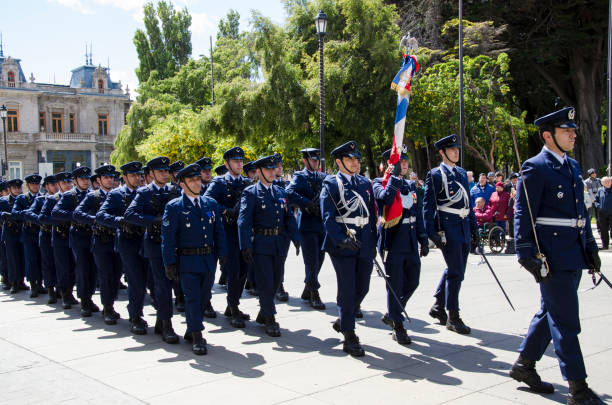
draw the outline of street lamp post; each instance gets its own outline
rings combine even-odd
[[[4,155],[5,159],[2,163],[2,178],[5,179],[7,178],[6,175],[8,167],[8,156],[7,149],[6,128],[7,108],[4,104],[0,108],[0,117],[2,120],[3,126],[4,148]]]
[[[328,19],[326,14],[321,11],[315,18],[315,24],[319,40],[319,63],[320,91],[320,163],[321,171],[325,174],[325,161],[324,138],[324,67],[323,50],[324,38],[326,31]]]

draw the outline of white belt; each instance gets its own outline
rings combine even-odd
[[[402,224],[411,224],[416,222],[416,217],[414,216],[410,216],[412,217],[406,217],[402,219]]]
[[[459,208],[453,208],[441,206],[439,206],[437,210],[457,215],[463,218],[467,217],[469,214],[469,209],[465,208],[457,209]]]
[[[556,226],[576,228],[581,228],[585,227],[586,220],[582,218],[577,219],[575,218],[562,218],[542,217],[538,217],[535,224],[550,226]]]
[[[359,217],[346,218],[340,217],[339,216],[335,218],[337,223],[342,223],[354,225],[359,227],[363,227],[368,224],[369,224],[369,217],[363,217],[359,216]]]

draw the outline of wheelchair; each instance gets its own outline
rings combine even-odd
[[[502,227],[494,223],[487,223],[483,226],[479,227],[478,240],[476,241],[477,245],[477,249],[483,249],[484,253],[484,246],[487,245],[490,251],[495,254],[500,253],[504,250],[506,243],[505,232]]]

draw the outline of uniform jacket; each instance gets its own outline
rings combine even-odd
[[[67,223],[73,222],[73,213],[76,208],[85,197],[88,191],[82,191],[75,187],[74,188],[62,194],[61,197],[57,203],[53,208],[51,215],[54,218],[66,224]],[[91,231],[81,227],[77,229],[74,225],[70,226],[69,239],[69,244],[71,248],[90,248],[91,236]]]
[[[586,268],[585,251],[597,251],[597,246],[593,237],[584,202],[583,184],[580,178],[581,168],[574,159],[567,157],[567,163],[562,165],[552,153],[544,147],[540,153],[524,162],[523,167],[523,175],[519,180],[517,188],[515,219],[515,241],[518,258],[522,258],[537,255],[537,250],[533,234],[531,221],[526,202],[526,194],[523,189],[526,186],[531,208],[535,219],[542,217],[586,220],[584,228],[575,228],[562,226],[536,225],[536,231],[541,250],[553,270],[574,270]]]
[[[355,184],[350,184],[342,174],[329,175],[324,179],[320,200],[325,235],[323,245],[324,249],[330,254],[336,256],[356,256],[372,258],[377,242],[376,234],[377,210],[372,188],[371,182],[362,176],[355,175]],[[351,224],[345,224],[348,229],[355,231],[356,238],[361,244],[360,250],[356,253],[347,249],[340,249],[337,245],[348,237],[344,223],[336,221],[336,217],[346,213],[341,204],[338,182],[338,176],[344,187],[344,197],[346,201],[354,198],[353,192],[358,193],[365,203],[367,211],[358,209],[350,214],[350,218],[369,215],[367,224],[362,227]],[[340,207],[341,212],[339,214],[336,204]]]
[[[1,240],[6,242],[7,238],[16,239],[20,238],[21,232],[21,224],[12,217],[12,209],[16,199],[17,198],[10,194],[0,198],[0,211],[2,214],[3,221],[2,232]]]
[[[113,229],[117,229],[117,235],[119,240],[127,239],[131,240],[137,238],[138,233],[126,234],[122,234],[122,229],[119,228],[120,222],[123,218],[127,209],[137,194],[137,191],[129,189],[126,185],[124,185],[110,191],[96,215],[96,222],[101,225]],[[131,224],[129,226],[134,228],[134,231],[139,231],[143,228],[135,225]]]
[[[295,172],[291,181],[286,190],[288,200],[290,204],[298,206],[301,210],[299,217],[298,227],[301,232],[323,233],[323,226],[321,216],[311,215],[304,210],[308,203],[314,199],[318,204],[323,181],[325,178],[325,174],[318,171],[311,172],[305,169],[300,171]]]
[[[402,219],[414,217],[417,221],[413,223],[401,223],[389,228],[384,228],[381,223],[378,227],[378,247],[381,251],[386,250],[390,253],[407,253],[418,252],[418,242],[423,245],[428,243],[427,236],[425,231],[422,213],[422,207],[418,200],[417,193],[417,187],[414,181],[407,180],[396,176],[392,176],[384,189],[382,183],[382,178],[375,179],[373,183],[373,192],[381,215],[383,207],[390,206],[393,202],[397,192],[399,189],[403,199],[412,199],[412,206],[409,208],[404,208],[402,212]]]
[[[272,184],[270,193],[261,182],[246,188],[242,194],[240,210],[238,221],[239,243],[241,249],[253,248],[256,254],[279,256],[286,256],[289,241],[300,241],[297,229],[297,224],[293,215],[289,209],[285,190]],[[257,233],[256,229],[271,229],[279,227],[280,235],[266,235]]]
[[[204,195],[207,197],[213,198],[219,205],[221,212],[235,207],[240,205],[242,191],[248,186],[252,184],[252,182],[248,177],[240,176],[235,179],[228,173],[224,174],[226,175],[214,177]],[[230,224],[229,225],[224,215],[223,218],[223,222],[226,227],[226,234],[231,233],[236,234],[237,230],[236,223]]]
[[[30,218],[26,218],[25,213],[34,202],[35,198],[39,196],[39,194],[34,195],[27,191],[25,194],[21,194],[16,197],[11,213],[12,218],[22,223],[22,242],[26,236],[31,240],[37,240],[38,236],[39,228],[37,219]]]
[[[52,233],[52,245],[60,247],[68,247],[68,226],[65,226],[65,234],[59,234],[57,227],[65,222],[52,217],[52,210],[61,198],[62,192],[57,193],[52,195],[48,195],[44,197],[44,201],[38,219],[40,224],[50,225],[53,226]]]
[[[199,196],[199,211],[190,200],[186,194],[174,199],[166,205],[162,222],[162,255],[164,264],[178,264],[179,272],[192,272],[199,273],[215,271],[217,257],[222,256],[227,257],[228,252],[226,242],[224,228],[221,221],[220,210],[216,201],[211,198]],[[202,248],[204,247],[212,247],[214,252],[204,255],[177,255],[177,249],[186,248]]]
[[[39,220],[39,215],[43,207],[46,197],[45,195],[38,195],[34,200],[30,207],[24,213],[24,220],[32,223],[41,224]],[[48,241],[50,244],[51,232],[47,232],[43,231],[43,229],[39,227],[38,240],[39,246],[42,244],[41,239],[44,238],[49,238]]]
[[[96,227],[96,217],[99,209],[107,197],[108,193],[103,191],[101,188],[94,191],[89,192],[73,212],[73,219],[77,222],[92,227]],[[114,232],[105,232],[104,236],[100,235],[98,231],[94,231],[91,240],[92,244],[92,248],[102,244],[103,245],[114,244]]]
[[[471,197],[468,192],[468,204],[465,208],[461,199],[450,207],[458,209],[467,208],[469,212],[465,218],[462,218],[458,215],[446,212],[439,211],[437,208],[447,201],[440,170],[444,170],[447,177],[449,193],[450,197],[460,191],[459,182],[467,190],[468,185],[466,171],[462,168],[455,166],[457,174],[451,173],[447,167],[442,165],[433,169],[427,174],[425,186],[424,207],[424,217],[426,232],[430,237],[440,230],[444,230],[447,240],[457,240],[466,243],[470,243],[470,228],[476,228],[476,222],[474,214],[472,210]],[[438,223],[438,216],[440,219]]]

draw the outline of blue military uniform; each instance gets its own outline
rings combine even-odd
[[[470,328],[464,324],[459,316],[459,294],[465,271],[470,248],[471,234],[476,228],[475,216],[472,211],[466,171],[458,166],[450,166],[443,163],[438,167],[432,169],[427,175],[425,186],[424,203],[424,218],[427,235],[441,248],[447,267],[444,271],[435,293],[436,302],[430,312],[431,316],[438,319],[449,329],[463,334],[470,333]],[[458,147],[458,137],[454,134],[438,140],[435,144],[436,149],[443,151],[448,148]],[[439,232],[443,232],[446,240],[445,244],[441,247]],[[449,310],[450,318],[447,317],[444,307]]]
[[[21,236],[22,222],[12,215],[12,209],[18,196],[11,193],[7,196],[0,198],[0,209],[4,223],[2,233],[2,240],[5,244],[7,261],[8,275],[9,282],[11,286],[11,293],[13,294],[26,289],[24,282],[24,259],[23,250],[21,242]],[[11,187],[17,187],[21,189],[23,182],[19,179],[13,179],[8,181],[9,191]]]
[[[144,255],[149,261],[154,281],[155,300],[157,307],[157,318],[155,328],[155,332],[162,335],[162,339],[167,343],[172,344],[178,343],[178,337],[172,328],[171,319],[173,315],[172,300],[172,281],[167,278],[163,266],[161,246],[161,233],[162,217],[167,202],[176,197],[176,194],[172,194],[166,185],[160,186],[154,182],[150,184],[139,188],[133,200],[125,212],[124,219],[129,223],[146,228],[144,239]],[[170,162],[168,158],[163,156],[152,159],[147,164],[154,176],[156,171],[168,171]]]
[[[305,268],[305,286],[301,299],[309,300],[312,307],[316,309],[325,309],[325,305],[321,302],[318,292],[320,286],[318,277],[325,255],[323,248],[323,242],[324,234],[319,201],[322,185],[326,175],[319,171],[312,171],[307,165],[305,169],[294,173],[291,181],[286,190],[289,203],[296,206],[300,209],[298,216],[298,227],[301,239],[302,254]],[[309,158],[319,161],[319,149],[308,148],[300,150],[305,160]]]
[[[104,322],[109,325],[115,325],[120,315],[113,309],[114,302],[117,297],[119,284],[122,273],[122,264],[119,254],[114,250],[115,240],[115,229],[102,226],[95,221],[97,213],[109,193],[102,188],[103,177],[109,177],[114,178],[115,167],[111,165],[104,165],[94,169],[100,184],[100,189],[88,192],[74,211],[73,216],[75,221],[92,229],[91,245],[90,249],[94,259],[95,266],[97,267],[101,301],[103,305]]]
[[[38,225],[39,231],[37,237],[40,261],[41,276],[45,286],[49,294],[48,304],[53,304],[57,302],[57,295],[55,289],[57,282],[51,239],[51,225],[41,223],[39,219],[40,214],[47,196],[39,194],[31,205],[23,214],[25,222],[34,223]],[[57,182],[55,175],[49,175],[44,178],[43,183],[43,187],[48,184],[53,184]]]
[[[146,322],[142,319],[148,267],[141,254],[143,242],[144,228],[128,223],[124,220],[124,214],[136,195],[137,183],[132,189],[125,184],[110,191],[96,215],[96,221],[99,225],[116,230],[116,249],[120,256],[129,286],[128,291],[128,308],[131,332],[138,335],[146,334]],[[127,174],[134,173],[138,174],[142,173],[142,164],[138,162],[130,162],[121,166],[122,173]]]
[[[266,332],[271,336],[280,336],[280,331],[274,317],[276,313],[274,302],[274,295],[283,279],[284,265],[287,254],[287,246],[292,240],[296,245],[300,243],[295,219],[288,206],[285,190],[272,184],[266,187],[261,181],[244,189],[242,196],[238,221],[238,228],[240,248],[247,262],[254,263],[254,273],[260,305],[260,311],[256,321],[266,324]],[[275,168],[277,163],[274,156],[268,156],[253,162],[257,168]]]
[[[169,165],[169,171],[171,183],[168,187],[170,194],[174,194],[179,197],[182,193],[182,190],[178,183],[178,179],[176,178],[176,174],[185,167],[185,163],[181,160],[177,160]],[[184,294],[182,290],[180,282],[177,280],[173,280],[173,289],[175,297],[175,307],[178,312],[185,312],[185,299]]]
[[[349,175],[339,171],[336,175],[328,175],[324,180],[320,200],[325,235],[323,243],[323,247],[330,256],[337,278],[337,301],[339,318],[334,324],[334,330],[343,333],[345,338],[343,350],[352,355],[363,356],[364,352],[355,333],[355,315],[368,291],[374,258],[376,254],[376,225],[377,221],[376,206],[371,183],[366,179],[355,174]],[[340,159],[340,164],[344,166],[344,158],[361,158],[356,142],[350,141],[333,150],[331,154],[335,159]]]
[[[26,279],[30,282],[31,292],[30,296],[33,298],[38,296],[39,293],[47,293],[42,287],[42,278],[38,240],[39,227],[37,219],[30,218],[26,218],[24,214],[30,207],[33,203],[35,198],[39,196],[39,193],[34,194],[29,190],[29,185],[40,185],[42,178],[39,174],[32,174],[25,177],[26,186],[28,189],[26,193],[17,196],[11,212],[14,219],[22,224],[21,241],[23,244],[23,248]]]
[[[419,243],[421,247],[421,255],[428,255],[428,239],[425,231],[422,213],[422,206],[418,200],[416,183],[400,176],[400,165],[394,175],[390,176],[387,183],[383,186],[383,178],[378,178],[373,181],[373,190],[379,212],[382,216],[383,209],[392,205],[399,191],[403,211],[398,223],[387,228],[381,223],[378,227],[378,247],[384,260],[385,271],[391,286],[399,298],[401,306],[387,287],[387,311],[382,320],[393,328],[393,338],[401,344],[409,344],[410,340],[403,326],[404,317],[402,312],[407,302],[419,285],[421,263],[419,255]],[[388,150],[382,154],[383,161],[388,161],[392,150]],[[403,147],[400,157],[401,161],[408,158]]]
[[[6,248],[4,242],[0,240],[0,273],[1,279],[2,289],[7,290],[11,288],[9,281],[8,275],[8,271],[6,255]],[[7,181],[1,179],[0,184],[0,191],[8,191]]]
[[[601,264],[584,201],[584,195],[580,165],[557,144],[555,128],[576,128],[573,108],[569,107],[538,119],[533,123],[539,127],[542,134],[548,130],[559,150],[566,153],[562,156],[545,146],[540,153],[524,162],[517,189],[515,217],[515,229],[516,247],[519,262],[540,281],[541,305],[539,312],[533,317],[526,336],[519,349],[520,356],[513,370],[529,363],[535,374],[534,365],[543,355],[552,339],[563,378],[570,381],[570,394],[567,403],[580,404],[600,403],[597,396],[587,387],[585,366],[578,338],[580,332],[579,309],[577,291],[584,268],[599,270]],[[534,237],[529,209],[533,215],[539,249],[546,259],[550,271],[549,275],[541,274],[542,264],[537,256],[539,252]],[[522,381],[510,372],[513,378]]]
[[[204,196],[212,198],[219,204],[223,219],[228,251],[236,251],[239,247],[239,243],[237,222],[240,206],[240,198],[244,189],[252,183],[250,179],[240,175],[234,178],[229,172],[214,178]],[[240,255],[232,254],[228,256],[227,263],[222,267],[226,274],[228,291],[227,298],[228,306],[224,315],[231,316],[231,325],[238,328],[246,327],[244,321],[251,318],[239,310],[239,304],[245,283],[248,270],[248,265]],[[223,157],[226,161],[233,160],[244,160],[244,151],[239,147],[233,147],[225,152]]]
[[[75,272],[77,291],[77,295],[81,300],[81,315],[85,317],[90,316],[92,312],[98,312],[99,308],[93,303],[92,298],[96,288],[97,274],[96,268],[91,251],[91,225],[79,222],[74,216],[75,210],[88,193],[88,189],[82,190],[76,184],[74,188],[62,194],[59,200],[52,211],[52,217],[67,224],[70,223],[69,236],[69,245],[73,252],[75,264]],[[91,174],[91,168],[82,166],[74,170],[72,174],[75,179],[89,179]]]
[[[167,275],[173,279],[179,279],[185,295],[185,312],[187,323],[187,331],[184,338],[193,343],[193,350],[195,354],[206,354],[205,342],[200,335],[203,328],[203,306],[209,302],[211,297],[211,287],[214,279],[217,257],[226,258],[228,253],[225,238],[224,228],[221,219],[221,213],[218,205],[214,199],[203,196],[191,197],[185,193],[166,204],[162,224],[162,253]],[[180,182],[187,178],[200,176],[200,165],[192,164],[179,171],[177,177]]]

